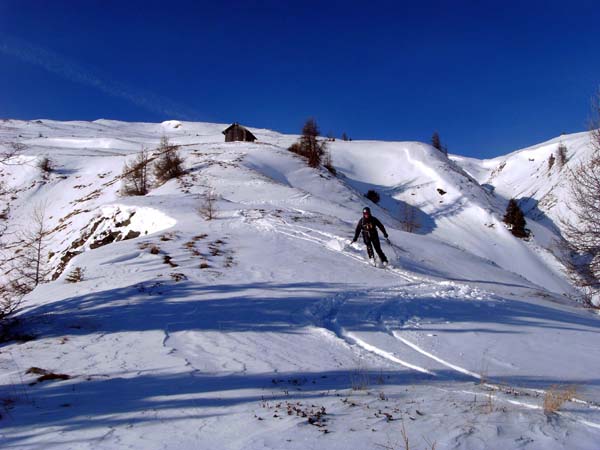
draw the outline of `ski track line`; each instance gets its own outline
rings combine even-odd
[[[591,422],[585,419],[582,419],[572,414],[560,411],[556,411],[555,414],[566,418],[592,428],[600,429],[600,423]],[[527,408],[533,410],[543,410],[542,406],[532,404],[515,400],[503,398],[495,397],[495,400],[503,401],[511,404]],[[457,392],[472,395],[476,395],[479,393],[471,391],[462,390]]]
[[[383,358],[413,370],[433,376],[437,376],[437,374],[428,370],[422,367],[409,363],[398,358],[390,352],[384,350],[380,348],[370,344],[359,338],[352,333],[345,332],[342,327],[342,333],[348,340],[352,341],[357,345],[362,348]]]
[[[600,424],[583,419],[573,419],[589,427],[600,429]],[[565,416],[566,416],[564,413],[558,412],[558,414]]]
[[[385,359],[413,370],[433,376],[438,375],[424,368],[407,362],[400,359],[391,353],[377,347],[366,342],[352,333],[347,331],[337,323],[337,316],[339,309],[348,299],[348,297],[334,297],[325,302],[330,303],[330,307],[328,311],[320,317],[323,322],[322,327],[331,332],[346,344],[352,346],[357,346],[367,351]]]
[[[346,297],[342,299],[336,298],[331,299],[332,304],[327,313],[321,317],[324,327],[332,332],[341,339],[347,343],[356,345],[371,353],[375,354],[387,360],[419,372],[438,377],[440,375],[434,371],[425,368],[408,362],[399,358],[393,353],[371,344],[360,338],[353,333],[346,330],[337,323],[337,316],[340,308],[350,299]],[[402,337],[382,324],[382,332],[389,334],[413,350],[437,362],[458,372],[479,380],[481,376],[464,368],[448,362],[422,349],[416,345]],[[368,291],[360,293],[364,296]]]
[[[400,336],[396,330],[392,330],[391,334],[397,339],[409,347],[421,354],[443,365],[463,374],[467,375],[480,380],[482,377],[478,374],[444,360],[426,351],[412,342]]]
[[[572,402],[585,405],[589,408],[591,409],[600,410],[600,406],[595,402],[587,402],[587,401],[576,398],[571,399]]]
[[[362,258],[342,250],[341,251],[333,250],[327,246],[328,240],[320,239],[302,231],[282,220],[283,224],[289,229],[287,230],[282,229],[271,221],[265,218],[261,219],[267,223],[272,231],[297,239],[304,240],[324,247],[329,251],[342,254],[364,264],[371,266],[372,265]],[[434,282],[434,281],[419,277],[407,274],[407,273],[396,268],[388,268],[387,270],[405,281],[414,282]],[[328,237],[328,235],[317,230],[311,229],[307,227],[302,227],[323,235]],[[336,236],[332,236],[332,239],[340,239]]]
[[[481,380],[482,376],[469,370],[446,361],[426,351],[410,341],[400,336],[398,331],[392,329],[392,335],[397,339],[414,350],[435,361],[456,371],[472,377]],[[600,410],[600,407],[594,404],[578,398],[573,398],[568,401],[586,406],[588,409]],[[543,389],[538,389],[522,388],[512,388],[517,391],[527,391],[534,392],[541,395],[546,395],[547,391]],[[491,382],[487,382],[484,386],[503,392],[502,385]],[[600,425],[594,424],[590,421],[591,426],[596,426],[600,427]],[[519,402],[511,401],[511,403],[520,404]],[[528,404],[523,404],[524,406],[528,406]]]
[[[520,401],[502,398],[494,397],[494,400],[504,401],[515,405],[524,407],[528,409],[539,410],[544,409],[540,406]],[[453,392],[459,392],[457,393],[467,394],[473,396],[481,395],[483,392],[478,392],[466,390],[459,390]],[[444,392],[451,392],[453,391],[444,390]]]
[[[434,376],[439,376],[439,374],[422,367],[409,363],[398,358],[392,353],[367,343],[350,332],[346,332],[343,328],[338,326],[338,334],[346,337],[348,341],[352,342],[370,352],[411,369]],[[478,380],[482,380],[482,376],[469,370],[444,360],[428,352],[412,342],[400,336],[396,330],[391,331],[392,336],[413,350],[455,371],[474,378]],[[581,399],[573,398],[568,401],[586,406],[591,409],[600,409],[600,407]],[[547,391],[542,389],[512,388],[517,391],[530,391],[538,394],[545,395]],[[585,424],[591,427],[600,428],[600,424],[577,418],[572,419]],[[503,385],[487,382],[484,386],[503,392]],[[506,399],[508,402],[524,406],[530,408],[541,409],[541,407],[529,404]],[[569,417],[567,413],[558,412],[558,414]],[[333,321],[337,313],[337,307],[334,312]],[[388,328],[384,326],[386,331],[391,332]],[[343,305],[344,301],[339,306]]]

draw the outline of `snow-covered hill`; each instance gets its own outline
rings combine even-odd
[[[570,172],[590,157],[590,137],[588,132],[564,135],[540,144],[514,152],[508,155],[488,160],[475,160],[456,156],[453,159],[460,164],[482,184],[492,187],[496,193],[506,198],[513,197],[517,199],[528,217],[555,231],[561,227],[561,219],[574,220],[573,213],[568,207],[570,196],[569,190]],[[566,161],[563,166],[557,161],[549,166],[549,158],[558,156],[558,147],[562,143],[566,149]]]
[[[558,140],[487,162],[445,156],[426,144],[410,142],[338,141],[329,143],[337,175],[307,167],[301,158],[285,150],[297,137],[254,128],[258,143],[224,143],[221,132],[227,125],[170,121],[159,124],[108,122],[7,121],[0,122],[0,141],[25,143],[27,149],[15,165],[0,166],[7,230],[2,240],[5,247],[30,225],[32,209],[45,207],[50,227],[54,281],[41,285],[25,298],[22,332],[36,337],[25,343],[6,342],[0,348],[2,416],[0,442],[6,448],[400,448],[402,427],[417,449],[435,441],[438,448],[594,448],[600,435],[600,391],[595,375],[600,353],[593,336],[600,330],[600,318],[578,307],[569,299],[572,289],[555,255],[560,215],[569,199],[563,174],[547,171],[547,160]],[[187,173],[138,198],[120,195],[122,167],[143,147],[154,150],[163,135],[180,146]],[[392,245],[383,244],[392,266],[385,270],[370,266],[363,245],[348,246],[369,188],[381,193],[379,206],[369,204],[388,229]],[[529,242],[515,239],[499,220],[510,197],[523,199],[534,236]],[[577,394],[550,421],[542,410],[546,391],[553,385],[577,385]],[[563,137],[573,163],[589,152],[585,133]],[[213,189],[218,195],[218,217],[208,222],[197,213],[204,195]],[[40,374],[26,372],[31,366],[71,377],[67,380],[36,381]],[[46,155],[56,164],[56,171],[44,177],[36,165]],[[76,266],[84,271],[83,281],[69,284],[66,279]],[[403,231],[409,212],[419,223],[414,233]]]

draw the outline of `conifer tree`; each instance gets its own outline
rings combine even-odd
[[[437,131],[435,131],[432,136],[431,141],[431,145],[435,148],[440,151],[442,151],[442,146],[441,142],[440,137]]]
[[[529,232],[526,228],[526,221],[523,213],[516,200],[514,199],[510,199],[508,204],[506,210],[503,220],[509,227],[510,230],[513,235],[520,238],[524,238],[529,236]]]
[[[440,139],[439,132],[435,131],[432,136],[431,141],[431,145],[442,153],[447,156],[448,155],[448,151],[447,147],[442,144]]]

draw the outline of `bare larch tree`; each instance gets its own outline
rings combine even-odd
[[[569,267],[570,274],[575,283],[581,287],[583,292],[583,301],[588,307],[600,308],[600,94],[594,102],[592,126],[590,131],[591,145],[593,149],[592,156],[587,160],[582,162],[571,172],[570,187],[572,197],[571,208],[577,220],[563,220],[564,230],[564,236],[568,244],[572,257]]]
[[[125,163],[122,173],[122,191],[123,195],[146,195],[150,188],[150,183],[148,170],[150,161],[147,151],[143,147],[137,155],[135,159],[130,163]]]

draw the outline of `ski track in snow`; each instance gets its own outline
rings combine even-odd
[[[262,218],[255,221],[255,226],[259,229],[273,231],[292,238],[309,242],[318,245],[320,249],[324,249],[341,254],[347,257],[366,265],[373,266],[370,262],[363,257],[351,252],[344,250],[348,240],[332,234],[304,226],[290,224],[281,218],[277,220],[270,218]],[[411,282],[422,281],[426,281],[427,278],[413,275],[396,268],[388,267],[386,270],[405,281]],[[336,250],[329,247],[334,240],[343,250]],[[315,235],[321,235],[321,237]]]
[[[436,370],[410,363],[410,352],[407,354],[403,353],[409,360],[402,359],[396,355],[399,348],[391,351],[372,344],[346,329],[338,323],[338,315],[346,303],[353,298],[370,296],[368,290],[344,297],[339,295],[321,302],[319,306],[313,308],[308,314],[314,318],[316,324],[324,327],[350,346],[355,346],[374,355],[413,371],[435,377],[440,377]],[[441,358],[429,352],[402,336],[400,331],[391,329],[384,323],[380,321],[380,332],[389,334],[402,344],[403,349],[407,348],[460,374],[470,377],[479,382],[483,379],[482,375]],[[521,395],[531,392],[543,397],[548,392],[543,389],[530,389],[522,387],[516,388],[512,386],[507,387],[501,383],[495,383],[491,380],[486,379],[484,386],[490,389],[502,392],[506,391],[513,395]],[[574,414],[558,411],[557,414],[574,421],[593,428],[600,428],[600,424],[586,420]],[[543,406],[535,405],[502,397],[502,401],[531,409],[543,410]],[[574,397],[568,401],[582,405],[587,408],[596,410],[600,408],[593,403]],[[393,288],[388,291],[391,299],[397,297],[397,288]],[[431,285],[436,289],[449,283],[444,282]],[[481,395],[481,392],[465,391],[457,391],[464,393],[476,395]],[[378,310],[389,306],[389,302],[381,305]],[[376,290],[379,295],[385,295],[386,291]],[[453,379],[450,375],[445,375],[441,378]],[[457,287],[453,282],[452,289]],[[382,315],[376,314],[380,320]],[[471,289],[467,286],[462,287],[466,289]],[[421,284],[420,289],[426,286]],[[401,290],[407,287],[400,287]]]
[[[415,344],[406,339],[402,337],[398,331],[392,330],[392,335],[400,341],[412,349],[439,363],[456,371],[472,377],[478,379],[482,379],[481,375],[478,374],[456,365],[448,362],[424,350]]]

